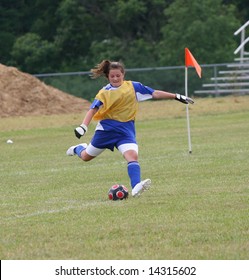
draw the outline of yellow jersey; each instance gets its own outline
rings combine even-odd
[[[108,85],[99,91],[95,98],[96,99],[102,102],[102,106],[100,107],[98,111],[95,115],[93,119],[98,120],[110,119],[115,120],[122,122],[127,122],[135,119],[138,109],[138,102],[135,90],[132,81],[124,81],[121,86],[116,88]]]

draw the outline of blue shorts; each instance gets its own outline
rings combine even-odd
[[[96,130],[94,135],[91,141],[91,145],[99,149],[110,149],[112,152],[116,146],[117,149],[120,145],[124,144],[133,143],[137,144],[135,137],[135,134],[134,137],[131,135],[127,135],[119,132],[111,131],[100,130]]]

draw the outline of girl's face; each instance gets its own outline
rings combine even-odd
[[[111,85],[115,87],[120,87],[124,80],[124,73],[119,69],[113,69],[109,71],[108,79]]]

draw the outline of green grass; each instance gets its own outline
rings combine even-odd
[[[112,184],[121,183],[129,187],[129,182],[126,171],[126,163],[118,152],[107,151],[93,161],[85,163],[74,157],[68,157],[64,154],[68,146],[78,142],[73,133],[73,128],[80,120],[78,116],[61,124],[45,125],[43,117],[33,118],[33,125],[29,129],[17,128],[23,125],[18,118],[11,121],[12,125],[0,133],[0,211],[1,215],[0,228],[0,259],[143,259],[249,259],[249,171],[249,110],[233,110],[219,112],[191,114],[192,155],[188,155],[187,131],[184,113],[177,116],[164,116],[148,119],[141,117],[137,122],[137,136],[140,149],[139,154],[143,178],[152,178],[152,189],[136,199],[131,197],[125,201],[112,202],[107,199],[107,191]],[[93,124],[85,139],[88,143],[94,130]],[[163,103],[154,103],[150,110],[155,111]],[[5,144],[8,138],[13,140],[15,144]],[[2,126],[11,120],[0,119]],[[49,122],[58,118],[51,115]],[[21,119],[30,122],[32,118]]]

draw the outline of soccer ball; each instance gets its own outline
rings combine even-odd
[[[128,189],[123,185],[115,184],[117,185],[113,185],[110,189],[108,193],[108,196],[110,200],[120,200],[127,199],[129,194],[128,191]]]

